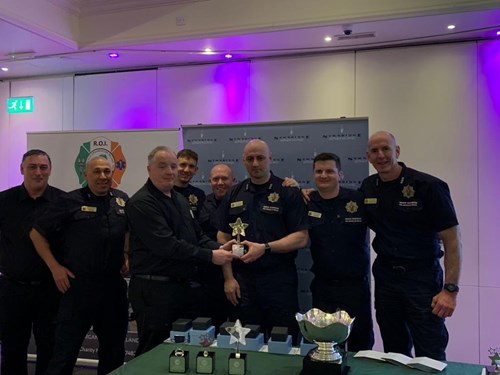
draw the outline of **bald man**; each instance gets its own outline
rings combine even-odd
[[[126,295],[127,286],[120,273],[125,262],[124,252],[126,244],[127,228],[125,206],[128,196],[122,191],[111,188],[113,168],[109,161],[102,157],[96,157],[87,161],[84,175],[87,185],[71,192],[58,201],[56,206],[37,221],[30,233],[35,248],[50,270],[57,288],[63,294],[56,319],[56,338],[53,357],[49,364],[47,375],[71,375],[77,358],[80,348],[91,326],[99,341],[99,353],[98,375],[107,374],[123,364],[125,351],[124,346],[128,322],[128,303]],[[55,233],[61,237],[62,245],[62,259],[57,259],[46,239]]]
[[[244,324],[259,324],[268,337],[273,326],[287,326],[295,339],[298,332],[298,326],[293,315],[298,311],[297,286],[297,274],[295,266],[296,251],[306,245],[308,240],[306,207],[297,188],[282,186],[283,180],[272,173],[270,169],[272,158],[268,145],[263,140],[255,139],[247,143],[243,152],[243,161],[249,178],[234,186],[221,203],[218,240],[224,242],[232,238],[232,224],[239,220],[248,225],[241,242],[248,247],[248,251],[237,261],[223,266],[226,296],[232,304],[236,306],[237,315]]]
[[[445,318],[452,316],[456,306],[461,265],[461,246],[458,222],[448,186],[445,182],[435,177],[407,167],[404,163],[398,161],[400,150],[393,135],[384,130],[370,136],[367,151],[367,159],[378,172],[363,181],[361,189],[365,196],[365,204],[369,227],[376,233],[372,244],[377,256],[373,266],[373,273],[375,281],[375,301],[376,317],[381,333],[385,352],[397,352],[410,356],[414,346],[416,356],[425,356],[440,360],[446,360],[445,350],[448,342],[448,333],[445,326]],[[444,255],[444,275],[439,259]]]

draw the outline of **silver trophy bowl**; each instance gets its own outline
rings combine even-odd
[[[308,340],[314,342],[319,346],[308,354],[314,360],[324,362],[342,363],[342,355],[338,351],[337,346],[346,340],[350,333],[355,318],[351,318],[346,311],[338,311],[334,313],[326,313],[319,309],[313,308],[304,314],[296,313],[295,317],[299,325],[302,335]]]

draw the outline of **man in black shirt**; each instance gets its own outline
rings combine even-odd
[[[127,226],[125,211],[125,205],[128,198],[124,192],[111,188],[112,180],[112,167],[107,159],[99,156],[91,159],[87,162],[84,175],[88,186],[72,191],[60,199],[55,207],[36,222],[30,234],[36,249],[51,271],[58,290],[63,293],[56,320],[57,326],[54,353],[46,375],[71,375],[82,343],[91,325],[99,341],[99,354],[98,375],[107,374],[123,364],[125,352],[124,345],[128,322],[128,304],[126,294],[126,282],[120,274],[125,263],[124,252],[126,246]],[[56,260],[46,238],[54,233],[58,234],[62,242],[62,261]]]
[[[36,375],[44,374],[52,353],[54,330],[52,322],[56,312],[59,296],[48,269],[36,252],[28,235],[34,219],[64,192],[47,184],[51,171],[51,159],[43,150],[32,149],[23,155],[21,166],[23,184],[0,192],[0,319],[1,365],[0,373],[4,375],[27,375],[27,351],[32,329],[37,347]]]
[[[129,259],[131,278],[129,289],[129,296],[132,307],[137,318],[139,345],[136,352],[136,356],[146,352],[164,341],[169,335],[172,322],[181,317],[194,318],[199,316],[201,300],[199,294],[202,290],[196,280],[199,262],[211,262],[218,265],[229,263],[236,257],[229,251],[232,241],[222,246],[205,235],[193,216],[187,200],[173,189],[178,167],[176,154],[168,147],[158,146],[148,154],[148,181],[137,193],[132,196],[127,206],[127,213],[130,229],[130,252]]]

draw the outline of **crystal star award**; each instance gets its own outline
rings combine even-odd
[[[245,230],[248,226],[250,224],[243,223],[241,219],[241,218],[238,217],[235,223],[231,223],[229,224],[232,229],[232,236],[236,236],[236,244],[232,244],[232,253],[233,253],[239,256],[243,256],[246,252],[245,248],[243,244],[241,244],[241,236],[245,236]]]

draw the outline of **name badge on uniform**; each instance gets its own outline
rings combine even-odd
[[[243,206],[243,201],[238,201],[234,202],[231,202],[231,208],[234,208]]]
[[[97,212],[97,207],[87,206],[81,206],[81,211],[84,212]]]
[[[364,200],[364,204],[368,205],[369,204],[377,204],[377,198],[365,198]]]
[[[308,211],[308,216],[320,219],[322,217],[322,213],[313,211]]]

